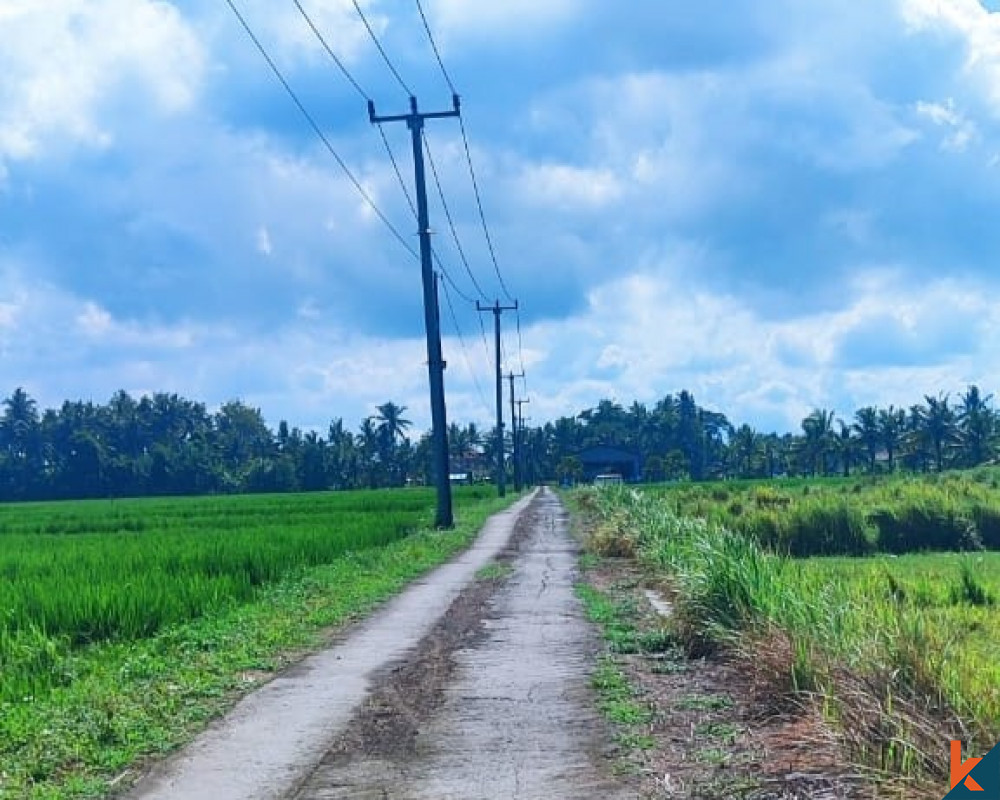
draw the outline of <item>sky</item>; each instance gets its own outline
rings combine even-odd
[[[594,406],[602,399],[649,403],[688,388],[700,404],[764,430],[789,431],[818,406],[848,418],[863,404],[906,406],[942,392],[955,396],[974,383],[992,394],[1000,367],[1000,24],[996,3],[973,0],[700,0],[504,0],[422,0],[446,69],[462,99],[463,119],[489,236],[484,234],[459,124],[453,119],[428,120],[426,135],[449,211],[432,182],[428,188],[435,249],[450,278],[441,297],[449,420],[490,425],[494,400],[491,314],[479,315],[474,302],[518,301],[519,313],[504,312],[504,372],[526,372],[515,384],[533,426]],[[235,398],[260,408],[268,421],[323,431],[335,416],[354,426],[388,399],[405,406],[416,431],[430,427],[421,286],[414,217],[377,128],[368,121],[366,95],[381,115],[405,113],[411,91],[428,112],[451,108],[451,91],[434,57],[414,0],[357,0],[406,87],[387,68],[351,0],[301,0],[302,6],[365,94],[345,79],[291,0],[232,0],[377,211],[365,200],[283,89],[225,0],[0,0],[0,395],[22,385],[45,409],[72,398],[105,402],[116,392],[174,392],[214,407]],[[382,128],[409,192],[413,179],[409,131],[398,122]],[[447,222],[449,213],[473,277],[465,270]]]

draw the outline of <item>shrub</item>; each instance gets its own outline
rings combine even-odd
[[[970,514],[984,547],[991,549],[1000,549],[1000,505],[987,501],[980,501],[973,504],[970,510]]]
[[[940,493],[926,492],[927,497],[913,496],[902,498],[898,504],[877,509],[868,517],[878,530],[877,542],[880,550],[898,554],[928,550],[974,550],[982,548],[982,542],[973,519]]]
[[[963,604],[981,607],[994,605],[996,601],[994,597],[977,577],[968,562],[962,562],[958,583],[951,585],[950,596],[953,605]]]
[[[781,514],[771,511],[756,512],[747,517],[740,529],[762,545],[777,552],[797,557],[828,555],[864,555],[872,550],[867,521],[859,509],[844,501],[816,501],[801,503]]]
[[[791,497],[781,493],[769,486],[756,486],[751,493],[751,497],[756,506],[761,509],[778,508],[787,508],[791,502]]]

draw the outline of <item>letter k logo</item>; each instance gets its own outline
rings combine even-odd
[[[983,760],[980,758],[971,758],[964,762],[961,758],[961,740],[951,740],[950,747],[950,765],[951,787],[955,788],[964,778],[964,785],[969,791],[981,792],[985,790],[968,774]]]

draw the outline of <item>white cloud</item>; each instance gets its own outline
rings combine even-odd
[[[45,3],[15,0],[4,8],[6,18],[0,32],[0,69],[5,77],[0,86],[0,158],[24,159],[41,155],[44,148],[51,143],[78,143],[99,148],[108,146],[114,139],[116,122],[104,112],[113,96],[131,115],[148,113],[151,108],[170,115],[191,105],[202,77],[204,55],[197,39],[173,5],[149,0],[51,0]]]
[[[486,39],[498,36],[515,36],[519,38],[529,38],[537,33],[574,17],[584,6],[583,0],[505,0],[501,2],[472,2],[468,0],[429,0],[428,9],[433,27],[441,32],[442,41],[460,37],[464,39]]]
[[[260,226],[257,231],[256,238],[256,246],[259,253],[268,257],[272,255],[273,247],[271,237],[267,226]]]
[[[1000,14],[989,11],[977,0],[900,0],[904,20],[911,31],[920,32],[934,30],[956,33],[964,40],[966,53],[964,68],[967,78],[981,90],[994,106],[995,113],[1000,113]]]
[[[323,46],[305,18],[292,3],[276,3],[271,0],[254,0],[239,4],[247,21],[283,64],[304,60],[325,61],[329,58]],[[331,50],[346,64],[353,64],[370,44],[369,36],[351,0],[300,0],[302,7]],[[369,0],[358,0],[375,33],[381,36],[390,25],[390,18],[377,10]]]
[[[936,125],[947,130],[947,134],[941,142],[941,148],[946,151],[957,152],[964,152],[979,136],[978,126],[967,117],[956,110],[954,100],[950,98],[944,103],[918,102],[915,108],[918,114],[928,119]]]
[[[104,337],[112,328],[112,319],[109,313],[92,302],[88,302],[76,317],[77,326],[83,335],[93,337]]]
[[[610,169],[590,169],[560,164],[529,165],[521,177],[525,202],[570,210],[600,209],[613,204],[622,197],[624,190],[621,183]]]
[[[538,406],[553,416],[594,405],[599,399],[612,396],[626,403],[636,398],[648,403],[685,388],[694,392],[699,402],[730,415],[731,421],[796,430],[803,416],[816,407],[834,408],[847,416],[863,404],[918,403],[923,392],[958,391],[972,381],[987,387],[1000,366],[1000,357],[988,346],[1000,328],[995,298],[984,287],[945,280],[914,287],[896,270],[876,270],[847,286],[843,308],[779,322],[764,320],[740,298],[706,292],[686,281],[676,265],[611,281],[591,293],[587,310],[563,324],[542,323],[524,331],[529,341],[547,343],[538,372],[549,377]],[[614,369],[613,378],[594,378],[589,365]],[[844,353],[848,343],[859,352]]]

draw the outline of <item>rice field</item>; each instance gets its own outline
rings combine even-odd
[[[434,500],[433,490],[416,489],[392,491],[93,501],[0,505],[0,701],[37,696],[70,679],[59,668],[65,654],[91,644],[146,639],[169,627],[252,600],[260,588],[352,552],[383,546],[431,523]],[[456,494],[457,507],[477,502],[488,490],[471,487]]]

